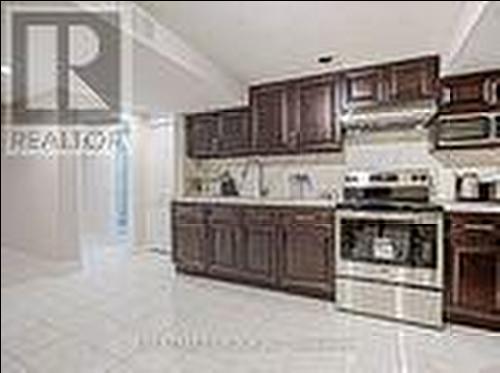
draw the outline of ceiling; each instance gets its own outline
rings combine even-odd
[[[231,76],[246,84],[319,71],[392,60],[432,53],[447,55],[460,18],[466,9],[464,1],[444,1],[422,2],[416,1],[394,2],[371,2],[367,1],[351,2],[336,1],[332,2],[308,1],[290,2],[274,1],[258,2],[246,1],[230,2],[214,1],[200,2],[178,1],[171,2],[141,1],[140,5],[149,11],[164,26],[176,32],[189,43],[206,55]],[[323,55],[334,55],[334,60],[329,66],[318,65],[317,58]],[[468,39],[468,47],[461,51],[460,57],[464,58],[478,52]],[[494,22],[480,31],[484,34],[491,34],[491,28],[500,23],[497,14]],[[480,50],[490,50],[492,40],[485,40]],[[465,65],[459,61],[454,61],[457,66]]]
[[[457,52],[456,59],[452,62],[450,67],[452,72],[471,71],[485,69],[500,69],[500,49],[499,45],[500,25],[500,2],[496,1],[490,1],[478,20],[471,29],[461,48]]]

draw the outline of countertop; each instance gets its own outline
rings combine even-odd
[[[459,212],[482,213],[500,213],[500,203],[494,202],[471,202],[449,201],[438,201],[436,202],[444,207],[445,211],[454,212]]]
[[[336,200],[320,199],[292,199],[262,198],[240,197],[230,197],[208,196],[186,196],[174,199],[175,202],[192,203],[203,203],[226,204],[240,204],[245,205],[268,206],[275,206],[318,207],[335,208],[336,204]]]
[[[290,199],[238,197],[203,196],[186,196],[173,199],[175,202],[194,203],[234,204],[248,205],[265,206],[316,207],[335,208],[337,204],[335,200],[321,199]],[[455,212],[488,213],[500,213],[500,203],[492,202],[465,202],[441,200],[433,202],[444,207],[444,211]]]

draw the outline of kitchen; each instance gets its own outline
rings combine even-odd
[[[186,196],[175,201],[173,207],[174,260],[180,271],[264,286],[283,291],[317,296],[337,303],[338,308],[442,328],[449,321],[499,329],[499,280],[500,217],[498,204],[499,172],[498,164],[472,171],[468,161],[482,165],[481,157],[491,157],[500,144],[499,87],[500,71],[482,71],[456,76],[439,76],[439,56],[418,58],[249,87],[249,107],[186,115]],[[253,167],[254,180],[247,177]]]
[[[500,371],[500,154],[500,3],[491,1],[385,2],[176,2],[143,1],[95,2],[13,2],[2,2],[2,369],[6,372],[289,372],[488,373]],[[9,132],[25,124],[20,119],[46,119],[25,102],[42,106],[57,97],[56,122],[87,118],[65,109],[77,104],[109,104],[108,92],[122,92],[117,106],[103,117],[129,140],[128,146],[103,154],[9,153]],[[16,101],[24,88],[30,94],[32,71],[51,77],[52,34],[43,28],[54,21],[68,48],[57,52],[75,63],[55,77],[69,84],[66,99],[60,86]],[[111,47],[121,58],[103,72],[82,55]],[[15,49],[20,39],[8,28],[24,17],[36,19],[28,34],[39,42]],[[81,23],[94,31],[97,40],[77,26]],[[42,130],[37,122],[28,124],[35,135]],[[27,82],[16,82],[23,70],[28,70]],[[121,78],[111,85],[104,82],[117,74]],[[22,55],[21,51],[38,54],[34,60]]]

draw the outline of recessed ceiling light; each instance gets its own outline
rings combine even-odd
[[[317,60],[318,63],[323,64],[328,64],[332,62],[334,58],[332,55],[322,55],[324,56],[320,56]]]
[[[10,66],[6,65],[2,65],[1,68],[1,75],[4,76],[11,76],[12,74],[12,68]]]

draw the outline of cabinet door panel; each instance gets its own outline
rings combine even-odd
[[[241,238],[241,227],[230,223],[222,225],[215,225],[210,227],[211,237],[211,253],[209,257],[208,269],[210,273],[225,275],[234,275],[236,278],[241,268],[241,257],[240,252],[243,241]]]
[[[494,82],[499,80],[500,73],[489,72],[479,73],[446,77],[441,80],[441,96],[440,111],[443,113],[457,113],[486,112],[491,111],[498,107],[498,89]]]
[[[205,114],[198,114],[187,116],[187,130],[186,135],[188,156],[196,158],[216,156],[218,151],[219,139],[219,115],[212,113]]]
[[[342,82],[343,108],[347,110],[379,105],[383,100],[383,70],[379,68],[372,68],[355,71],[345,73]]]
[[[206,241],[207,241],[205,226],[204,224],[174,223],[174,230],[173,234],[174,242],[173,259],[177,266],[182,269],[191,271],[202,272],[205,270],[205,253],[207,249]]]
[[[220,127],[220,151],[221,155],[233,155],[248,154],[251,150],[251,134],[250,119],[248,109],[235,109],[221,112]]]
[[[261,153],[283,152],[287,147],[286,131],[287,109],[287,91],[286,86],[282,85],[277,86],[252,88],[250,93],[252,116],[252,125],[254,133],[254,148]]]
[[[244,264],[244,273],[247,278],[261,283],[272,284],[276,283],[276,256],[279,245],[279,240],[277,234],[277,228],[273,225],[253,225],[246,227],[246,238],[247,244],[244,251],[243,266]]]
[[[452,322],[461,322],[478,326],[483,326],[497,330],[500,330],[500,232],[500,214],[452,213],[450,219],[450,228],[448,265],[446,271],[449,305],[449,317]]]
[[[304,224],[291,226],[287,228],[286,233],[285,243],[282,251],[280,284],[286,288],[295,288],[304,292],[322,295],[329,296],[332,288],[331,283],[332,279],[331,272],[332,242],[332,231],[329,227]]]
[[[301,149],[306,150],[312,149],[323,150],[334,148],[338,148],[338,132],[336,124],[335,101],[335,86],[332,79],[327,78],[323,79],[318,79],[298,84],[299,126],[299,140]]]
[[[429,99],[435,99],[436,93],[438,74],[438,60],[435,58],[429,58],[427,59],[422,59],[390,65],[389,70],[389,100],[393,102],[401,103]]]

